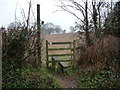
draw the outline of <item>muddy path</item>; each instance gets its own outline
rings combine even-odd
[[[74,74],[70,76],[58,74],[54,74],[54,75],[59,81],[62,89],[63,88],[78,88],[77,83],[77,77],[78,77],[77,73],[74,73]]]

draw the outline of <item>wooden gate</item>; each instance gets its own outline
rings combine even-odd
[[[46,39],[46,62],[47,70],[49,68],[49,64],[52,63],[52,67],[55,69],[56,62],[60,62],[58,63],[63,62],[71,62],[71,66],[74,66],[75,64],[76,59],[75,56],[75,50],[76,46],[75,41],[74,39],[73,42],[48,42]],[[68,50],[72,53],[68,53],[56,54],[52,54],[54,53],[50,54],[50,52],[53,51],[57,51],[57,53],[60,51],[62,51],[65,50],[67,51]],[[60,57],[65,57],[63,56],[68,57],[72,57],[69,59],[65,59],[67,60],[60,58],[62,59],[53,59],[51,58]],[[63,48],[59,47],[59,45],[65,45],[63,46],[67,45],[65,46],[69,45],[71,47],[61,47]],[[54,46],[53,45],[57,46],[57,49],[56,47],[52,48],[54,47],[50,48],[50,46]]]

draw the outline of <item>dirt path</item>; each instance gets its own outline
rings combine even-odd
[[[64,88],[78,88],[77,83],[77,79],[76,81],[77,77],[77,74],[73,74],[75,75],[70,76],[56,75],[54,76],[57,78],[58,78],[63,89]]]
[[[77,83],[75,77],[60,77],[60,83],[61,81],[62,88],[78,88]]]

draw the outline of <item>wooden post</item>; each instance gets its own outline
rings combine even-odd
[[[2,32],[0,32],[0,90],[2,90]]]
[[[46,66],[48,70],[48,41],[46,39]]]
[[[76,52],[75,54],[76,44],[74,39],[73,41],[73,57],[74,63],[73,61],[74,66],[73,64],[74,68],[76,64],[76,54],[75,56]]]
[[[40,63],[40,68],[42,63],[41,60],[41,37],[40,33],[41,35],[40,22],[40,6],[41,5],[37,4],[37,49],[38,55],[38,59]]]
[[[70,66],[71,65],[72,67],[73,63],[73,55],[71,55],[70,59],[71,58]],[[70,46],[71,50],[71,54],[73,54],[73,49],[72,51],[73,45],[73,43],[71,43]]]
[[[56,58],[52,57],[52,67],[55,72],[55,59]]]

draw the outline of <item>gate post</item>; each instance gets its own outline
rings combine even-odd
[[[76,43],[74,39],[73,42],[73,57],[74,61],[73,65],[74,63],[73,67],[75,67],[76,63],[76,54],[75,56],[76,52],[75,54],[76,47]]]
[[[40,6],[41,5],[37,4],[37,49],[38,59],[40,63],[40,68],[42,64],[41,57],[41,31],[40,26],[41,28],[40,23]]]
[[[48,41],[46,39],[46,66],[48,70]]]

